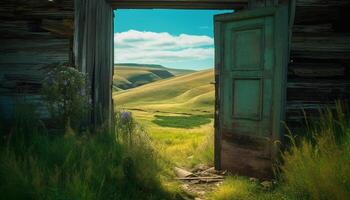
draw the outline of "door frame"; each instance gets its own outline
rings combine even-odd
[[[224,10],[235,10],[235,12],[243,10],[249,9],[253,10],[259,7],[272,6],[278,5],[275,0],[104,0],[114,9],[196,9],[207,10],[211,9]],[[216,134],[220,132],[220,120],[217,106],[219,105],[218,98],[219,94],[219,83],[218,85],[219,77],[219,69],[220,63],[215,56],[215,82],[216,80],[215,89],[215,102],[214,133],[214,148],[216,149],[214,155],[214,163],[216,169],[221,169],[220,148],[221,146],[218,141],[220,141],[220,134]],[[285,97],[286,89],[286,85],[274,86],[275,87],[280,87],[281,92],[285,94],[281,95]],[[280,4],[282,4],[285,6],[290,6],[287,0],[282,0]],[[280,114],[283,120],[285,115],[285,111],[281,110]],[[279,149],[275,148],[273,154],[277,155]],[[273,126],[275,130],[280,130],[275,123]],[[283,57],[284,61],[288,62],[289,57]],[[274,135],[273,138],[284,139],[279,136]],[[215,55],[217,55],[218,48],[215,47]],[[217,38],[214,37],[215,43],[216,43]],[[286,36],[287,40],[291,36]],[[281,105],[281,109],[286,106]],[[285,26],[290,26],[290,24],[286,24]],[[289,47],[280,47],[285,48],[289,49]],[[287,68],[282,70],[287,71]],[[218,30],[214,30],[215,33]],[[287,80],[285,77],[285,81]],[[213,21],[214,24],[214,18]]]

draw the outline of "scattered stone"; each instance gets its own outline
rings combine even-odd
[[[264,181],[260,183],[263,187],[267,189],[272,188],[273,184],[271,181]]]

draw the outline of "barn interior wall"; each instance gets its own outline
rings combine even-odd
[[[70,0],[57,0],[53,1],[43,0],[2,0],[0,3],[0,69],[0,109],[1,117],[8,118],[12,118],[14,114],[14,110],[18,102],[33,103],[41,106],[40,95],[41,82],[44,77],[44,73],[49,64],[56,63],[69,62],[72,58],[72,43],[74,20],[73,22],[74,10],[74,1]],[[48,116],[45,107],[39,106],[39,114],[44,118]]]
[[[338,0],[327,1],[321,0],[296,0],[295,19],[292,38],[290,62],[288,69],[287,98],[286,119],[288,126],[293,129],[299,127],[304,120],[303,109],[309,118],[317,117],[320,108],[324,105],[334,105],[335,100],[350,100],[350,28],[348,25],[350,17],[350,1]]]

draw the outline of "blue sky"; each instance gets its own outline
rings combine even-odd
[[[115,11],[114,31],[115,49],[115,63],[126,63],[160,64],[166,67],[188,69],[198,69],[196,70],[211,68],[214,66],[214,51],[213,28],[213,16],[216,14],[232,12],[233,11],[197,10],[180,10],[152,9],[143,10],[141,9],[123,9]]]

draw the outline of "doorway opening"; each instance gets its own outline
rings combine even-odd
[[[214,167],[214,107],[215,103],[214,58],[214,28],[213,17],[217,14],[234,12],[231,10],[190,10],[156,9],[119,9],[115,11],[114,28],[114,63],[113,96],[117,111],[131,112],[136,121],[143,125],[153,140],[156,149],[158,149],[177,166],[189,169],[201,167]]]
[[[122,58],[129,58],[119,63],[119,67],[139,67],[145,71],[145,67],[152,68],[147,73],[151,84],[136,80],[136,84],[124,77],[114,77],[132,86],[141,86],[125,90],[116,85],[115,103],[122,109],[129,109],[142,113],[139,118],[144,120],[145,124],[158,126],[152,131],[161,140],[159,147],[165,156],[173,159],[174,163],[185,163],[192,167],[201,162],[196,153],[213,152],[208,156],[203,157],[211,164],[215,163],[215,169],[225,169],[238,174],[260,177],[271,177],[272,173],[271,164],[277,155],[278,147],[273,145],[272,141],[280,140],[283,134],[281,123],[285,98],[286,67],[288,63],[288,15],[288,7],[282,6],[232,13],[218,14],[212,17],[208,23],[215,25],[215,33],[211,32],[215,37],[215,48],[213,47],[214,39],[209,36],[184,34],[171,34],[165,31],[160,34],[146,29],[139,31],[131,29],[124,33],[115,34],[116,42],[115,59],[118,63],[118,55]],[[189,73],[154,81],[154,69],[161,69],[174,68],[178,71],[183,68],[172,64],[182,62],[187,58],[197,59],[202,55],[212,55],[212,61],[215,54],[215,72],[211,71],[211,76],[205,77],[204,73],[211,70],[194,73]],[[206,126],[213,128],[211,132],[215,132],[215,138],[209,136],[209,142],[216,143],[202,147],[198,145],[206,142],[192,137],[197,135],[193,131],[189,134],[174,136],[182,131],[177,130],[168,137],[164,137],[164,133],[171,129],[189,129]],[[155,57],[160,60],[166,59],[165,67],[160,63],[153,62]],[[180,27],[181,23],[169,23],[171,28]],[[192,29],[196,18],[192,15],[184,19],[192,19]],[[140,59],[143,63],[129,61],[131,58]],[[190,136],[191,142],[186,145],[185,136]],[[151,117],[144,115],[145,111],[152,111]],[[174,145],[170,149],[172,153],[167,152],[166,146]],[[183,147],[188,147],[193,153],[187,153]],[[170,19],[180,19],[178,14]],[[127,51],[118,49],[118,44]],[[169,86],[159,90],[158,88],[165,85]],[[246,159],[242,160],[240,155],[244,155]],[[158,23],[141,23],[148,25]],[[146,17],[138,17],[138,21]],[[210,48],[212,53],[206,54]],[[142,53],[136,53],[140,48]],[[205,90],[204,95],[199,92]],[[198,83],[201,77],[203,82]],[[189,77],[194,74],[199,76]],[[175,80],[175,83],[168,83]],[[164,52],[160,51],[164,47]],[[194,46],[198,43],[199,47]]]

